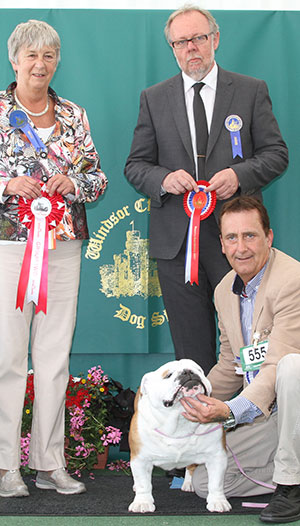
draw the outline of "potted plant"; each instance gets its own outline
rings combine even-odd
[[[127,435],[130,419],[133,412],[133,403],[134,393],[129,389],[124,390],[121,384],[113,380],[103,373],[102,367],[98,365],[89,369],[86,377],[82,374],[77,377],[70,375],[66,395],[65,428],[65,453],[68,471],[79,476],[83,470],[91,470],[99,465],[102,455],[105,465],[107,458],[108,446],[120,444],[122,433],[126,451]],[[34,398],[34,373],[31,369],[28,373],[23,415],[21,443],[21,466],[23,471],[29,472],[28,461],[33,402]],[[116,422],[121,424],[122,430],[117,426]]]

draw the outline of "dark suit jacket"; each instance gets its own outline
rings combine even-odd
[[[160,193],[162,181],[167,174],[182,168],[195,177],[195,168],[184,94],[182,73],[174,77],[151,87],[141,93],[140,111],[131,149],[125,168],[125,175],[137,190],[151,198],[150,231],[150,256],[169,260],[176,256],[185,238],[189,219],[183,208],[183,197],[170,194],[161,197]],[[215,173],[225,168],[232,167],[238,176],[242,193],[261,196],[261,188],[283,172],[288,163],[288,153],[272,111],[272,107],[267,87],[264,81],[223,70],[219,66],[216,96],[205,164],[205,179],[209,180]],[[243,124],[241,131],[243,158],[237,157],[233,160],[230,133],[224,126],[225,118],[233,114],[241,117]],[[218,201],[215,212],[217,216],[223,201]]]

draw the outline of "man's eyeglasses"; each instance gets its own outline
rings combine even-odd
[[[207,43],[208,37],[214,32],[209,32],[211,33],[201,35],[188,39],[179,40],[171,42],[172,47],[175,49],[182,49],[186,48],[189,42],[192,42],[194,45],[199,46],[203,45],[206,41]]]

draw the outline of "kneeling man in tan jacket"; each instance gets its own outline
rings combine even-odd
[[[230,448],[228,467],[225,479],[225,496],[248,496],[271,492],[270,486],[273,482],[277,486],[269,505],[261,512],[260,519],[265,522],[290,522],[300,519],[300,263],[272,246],[273,236],[266,209],[261,202],[251,197],[240,196],[224,204],[220,217],[221,244],[222,249],[233,269],[222,280],[215,290],[215,303],[218,315],[220,334],[220,353],[218,362],[209,373],[208,377],[212,385],[212,397],[198,396],[199,401],[189,398],[182,399],[184,414],[188,420],[202,422],[223,421],[227,434],[227,443]],[[205,468],[202,464],[196,468],[193,479],[194,490],[200,497],[205,497],[207,484]],[[236,457],[247,477],[243,475],[237,464]]]

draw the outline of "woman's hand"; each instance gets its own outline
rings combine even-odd
[[[73,183],[70,178],[62,174],[56,174],[48,180],[47,184],[47,188],[49,193],[49,195],[51,198],[54,194],[56,192],[63,196],[64,196],[70,193],[75,195],[75,188]]]
[[[10,179],[2,195],[18,195],[24,198],[29,199],[34,199],[41,196],[41,187],[39,182],[31,177],[27,176],[18,176]]]

